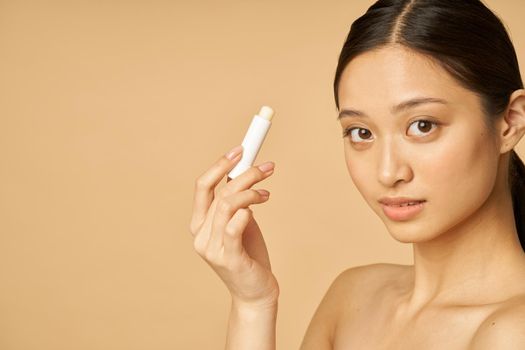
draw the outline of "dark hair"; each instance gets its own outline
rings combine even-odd
[[[337,109],[339,110],[338,87],[342,72],[349,62],[359,54],[389,46],[400,45],[425,56],[449,73],[461,86],[477,94],[480,99],[488,130],[494,132],[493,124],[507,108],[510,96],[515,90],[523,89],[523,83],[515,50],[511,40],[501,20],[479,0],[378,0],[368,9],[366,13],[353,22],[339,57],[334,82],[334,92]],[[521,246],[525,251],[525,166],[516,152],[512,149],[509,167],[509,182],[511,190],[515,221]]]

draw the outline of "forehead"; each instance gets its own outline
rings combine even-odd
[[[339,87],[339,98],[340,110],[349,107],[374,111],[374,108],[390,107],[398,102],[417,96],[425,96],[441,98],[451,101],[451,105],[459,104],[476,107],[478,100],[475,94],[459,85],[444,69],[427,57],[405,48],[397,47],[389,47],[367,52],[356,57],[346,66],[341,76]]]

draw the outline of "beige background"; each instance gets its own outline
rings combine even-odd
[[[220,156],[241,141],[252,117],[264,103],[276,109],[274,123],[256,162],[275,161],[276,173],[261,186],[272,193],[267,204],[252,206],[269,248],[273,269],[281,287],[277,334],[278,349],[297,349],[315,308],[336,274],[349,267],[377,262],[412,263],[411,246],[394,240],[357,192],[346,170],[341,134],[332,93],[332,83],[338,55],[351,23],[374,1],[141,1],[26,2],[0,1],[0,349],[112,349],[223,349],[230,301],[225,285],[194,251],[189,230],[194,180]],[[519,55],[521,69],[525,70],[524,2],[520,0],[491,0],[486,3],[505,20]],[[525,150],[522,142],[517,151],[523,156]]]

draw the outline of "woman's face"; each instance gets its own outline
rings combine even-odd
[[[364,53],[352,60],[343,71],[339,87],[340,112],[347,110],[358,110],[367,116],[358,116],[354,113],[343,113],[340,122],[343,130],[353,128],[344,139],[345,158],[349,173],[358,190],[370,206],[383,221],[395,239],[402,242],[428,241],[465,220],[483,205],[493,190],[498,174],[499,150],[497,140],[486,129],[479,99],[474,93],[461,87],[442,68],[432,64],[426,57],[398,47]],[[384,213],[382,205],[378,201],[383,197],[407,197],[424,200],[423,209],[410,218],[391,218]],[[417,97],[443,99],[446,103],[425,103],[394,111],[393,106]]]

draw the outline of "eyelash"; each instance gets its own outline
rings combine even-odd
[[[351,132],[354,129],[362,129],[366,130],[368,129],[357,127],[349,127],[343,130],[343,138],[347,137]],[[418,119],[420,120],[415,120],[409,124],[411,125],[417,122],[426,122],[431,124],[437,127],[438,126],[441,124],[439,123],[424,119]],[[353,142],[356,143],[364,143],[362,142]]]

